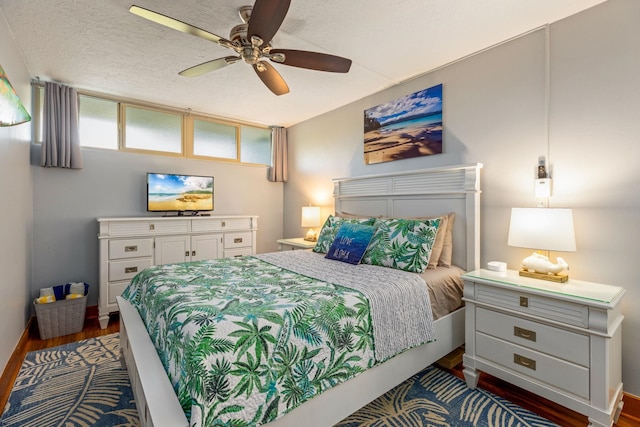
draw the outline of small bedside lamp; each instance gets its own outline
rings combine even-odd
[[[508,245],[547,251],[576,251],[576,246],[572,209],[544,208],[512,208],[508,239]],[[522,260],[521,276],[531,277],[558,282],[564,282],[568,280],[568,275],[559,273],[569,268],[567,263],[558,256],[556,265],[552,263],[547,256],[535,252],[530,256]]]
[[[314,227],[320,227],[320,207],[315,207],[309,206],[307,207],[302,207],[302,214],[301,227],[310,227],[308,231],[304,240],[311,241],[317,241],[317,235],[313,228]]]

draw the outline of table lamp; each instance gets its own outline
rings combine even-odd
[[[304,240],[311,241],[317,241],[317,234],[313,227],[320,227],[320,207],[305,206],[307,207],[302,207],[302,214],[301,227],[309,227],[309,229]]]
[[[540,207],[536,208],[512,208],[508,239],[508,245],[513,246],[548,251],[575,251],[576,247],[572,209],[546,208]],[[568,275],[560,273],[568,268],[568,264],[559,256],[555,264],[551,262],[547,256],[534,252],[531,256],[524,258],[522,262],[522,267],[519,273],[522,276],[530,277],[557,282],[564,282],[568,281]]]

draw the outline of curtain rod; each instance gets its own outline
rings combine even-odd
[[[254,123],[211,114],[207,113],[194,111],[190,108],[183,109],[145,101],[111,95],[99,92],[81,89],[76,89],[79,95],[89,96],[137,106],[152,108],[192,116],[202,117],[240,125],[246,125],[266,129],[272,128],[274,126]],[[36,79],[31,79],[30,83],[32,87],[44,87],[45,82],[36,77]],[[63,84],[58,82],[51,82],[54,83]]]

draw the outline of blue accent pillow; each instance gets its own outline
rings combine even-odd
[[[325,258],[336,260],[352,264],[359,264],[377,227],[355,223],[344,223],[339,227],[334,240],[330,246]]]
[[[374,225],[375,218],[352,218],[340,217],[329,215],[322,228],[319,234],[317,243],[313,249],[314,252],[326,254],[334,240],[338,230],[342,224],[349,223],[354,223],[368,225]]]

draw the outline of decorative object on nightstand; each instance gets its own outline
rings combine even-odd
[[[465,380],[471,389],[477,386],[481,371],[487,373],[587,416],[591,427],[609,427],[616,422],[622,409],[622,324],[623,318],[621,304],[625,291],[622,287],[575,280],[558,283],[522,277],[514,270],[503,272],[476,270],[463,275],[465,310],[465,352],[463,359]]]
[[[544,208],[512,208],[508,239],[508,245],[546,251],[575,251],[576,247],[572,209]],[[560,273],[568,268],[568,264],[559,256],[555,264],[551,262],[547,256],[534,252],[531,256],[524,258],[522,262],[522,268],[519,275],[557,282],[564,282],[568,281],[568,275]]]
[[[313,227],[318,227],[321,225],[320,220],[320,207],[307,206],[302,208],[302,214],[301,227],[310,227],[304,239],[311,242],[317,242],[317,234]]]

